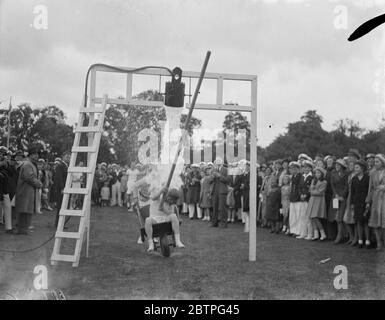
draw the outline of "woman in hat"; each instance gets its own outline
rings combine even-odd
[[[204,216],[202,220],[205,221],[210,221],[211,219],[212,200],[211,199],[211,184],[213,179],[212,179],[211,175],[213,167],[211,166],[206,166],[204,170],[204,176],[201,183],[200,198],[200,205],[203,210],[203,212]]]
[[[300,235],[296,239],[303,239],[313,237],[313,231],[312,222],[310,217],[307,213],[307,208],[310,197],[310,188],[313,178],[312,172],[313,168],[313,162],[308,160],[304,160],[303,165],[303,172],[304,182],[301,189],[301,196],[300,219]]]
[[[331,176],[331,186],[333,193],[333,201],[331,201],[331,209],[329,213],[328,220],[337,222],[337,236],[333,243],[337,244],[342,243],[343,237],[344,228],[343,217],[345,212],[347,195],[348,195],[348,178],[347,167],[346,162],[342,159],[337,159],[335,166],[335,171]]]
[[[367,164],[367,169],[369,173],[374,167],[375,155],[375,154],[370,153],[366,155],[365,159]]]
[[[279,233],[280,229],[280,222],[282,218],[280,214],[281,200],[281,193],[280,189],[278,185],[278,176],[272,176],[270,183],[270,187],[268,192],[266,202],[266,220],[270,223],[271,229],[271,233]]]
[[[358,247],[363,249],[363,237],[365,233],[365,245],[368,249],[370,246],[370,236],[368,224],[368,216],[369,210],[366,210],[365,200],[368,193],[369,185],[369,177],[366,172],[367,166],[366,162],[363,160],[359,160],[354,164],[355,175],[352,179],[351,184],[351,210],[354,214],[354,218],[356,222],[357,226],[358,238]]]
[[[272,171],[270,167],[266,167],[265,174],[262,184],[261,189],[261,209],[259,213],[258,214],[258,221],[259,221],[262,228],[263,228],[267,227],[266,214],[266,199],[268,191],[270,187],[270,180],[272,176]]]
[[[281,203],[282,209],[283,223],[283,227],[282,232],[286,234],[290,234],[289,225],[289,219],[290,199],[290,193],[291,189],[290,182],[290,175],[284,175],[282,179],[281,194]]]
[[[353,159],[351,159],[348,163],[348,194],[346,202],[346,207],[344,215],[343,220],[347,228],[349,239],[347,243],[348,244],[352,246],[356,245],[358,241],[358,235],[355,228],[355,224],[356,222],[354,218],[354,213],[352,209],[351,208],[351,183],[353,178],[356,174],[355,169],[354,171],[355,164],[357,160]]]
[[[326,208],[327,212],[327,216],[331,215],[332,206],[331,204],[333,196],[333,191],[331,185],[331,176],[334,174],[335,170],[335,157],[330,155],[329,155],[324,158],[324,161],[326,165],[326,173],[325,180],[327,181],[327,185],[325,195]],[[330,240],[335,239],[337,232],[337,228],[333,218],[332,220],[326,219],[326,221],[324,221],[324,225],[326,228],[326,232],[328,240]]]
[[[283,183],[282,182],[284,176],[289,175],[289,163],[290,163],[289,159],[283,159],[282,162],[282,170],[279,177],[279,186],[282,186]]]
[[[384,232],[385,226],[385,156],[382,154],[377,154],[375,158],[374,169],[370,174],[370,178],[368,196],[366,202],[367,202],[367,206],[371,208],[370,212],[369,223],[368,222],[369,227],[373,228],[375,232],[377,244],[377,250],[381,250],[383,247],[383,242],[382,237]]]
[[[326,207],[325,194],[327,185],[327,181],[325,180],[326,172],[325,168],[319,167],[315,168],[314,178],[310,187],[310,198],[308,206],[306,215],[311,218],[312,223],[314,232],[313,236],[308,235],[305,239],[308,240],[318,240],[318,239],[322,241],[326,239],[326,235],[322,224],[320,219],[326,219]]]
[[[187,197],[186,201],[188,205],[189,217],[191,219],[193,219],[195,215],[195,209],[198,204],[199,204],[200,192],[201,177],[199,169],[199,165],[195,164],[191,165],[192,170],[187,177],[187,187],[188,185],[187,193]],[[198,215],[197,218],[200,219],[202,218],[201,213],[201,211],[197,211]]]

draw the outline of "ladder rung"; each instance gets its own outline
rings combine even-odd
[[[83,113],[103,113],[103,108],[99,107],[87,107],[85,108],[80,108],[80,112]]]
[[[73,262],[77,261],[74,255],[66,255],[58,254],[54,254],[53,256],[52,254],[51,260],[56,261]]]
[[[85,215],[83,210],[75,210],[61,209],[59,215],[62,216],[74,216],[83,217]]]
[[[65,188],[63,192],[63,193],[72,194],[83,194],[85,195],[89,193],[88,188]]]
[[[55,237],[58,238],[63,238],[76,239],[80,239],[80,234],[77,232],[71,232],[57,231]]]
[[[75,134],[77,132],[99,132],[100,130],[99,126],[93,126],[85,127],[81,126],[83,127],[78,127],[74,129]]]
[[[68,170],[69,173],[93,173],[93,172],[92,168],[86,167],[69,167]]]
[[[72,147],[72,152],[81,152],[86,153],[97,152],[96,148],[93,146],[74,146],[76,147]]]

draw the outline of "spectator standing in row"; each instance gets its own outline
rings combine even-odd
[[[31,226],[32,216],[35,212],[36,207],[35,205],[36,195],[36,191],[42,187],[42,183],[38,179],[38,174],[37,165],[39,154],[37,147],[30,147],[28,154],[29,156],[24,161],[20,169],[16,191],[15,205],[15,209],[18,213],[18,234],[29,234],[29,227]]]
[[[65,152],[62,157],[62,159],[58,158],[55,160],[56,164],[54,169],[53,180],[53,187],[55,195],[55,199],[57,211],[56,214],[55,227],[57,227],[59,219],[59,213],[62,205],[63,197],[63,193],[65,186],[67,176],[69,160],[70,160],[70,152]]]
[[[224,165],[222,159],[218,157],[215,161],[214,165],[214,169],[212,174],[213,178],[212,196],[213,204],[213,217],[211,227],[219,227],[227,228],[227,215],[226,200],[228,189],[229,180],[228,177],[227,169]]]
[[[0,202],[2,213],[4,217],[5,227],[6,232],[8,233],[12,232],[12,211],[9,186],[9,182],[11,179],[7,170],[7,161],[6,159],[8,151],[6,147],[0,147],[0,190],[1,188],[0,195]]]

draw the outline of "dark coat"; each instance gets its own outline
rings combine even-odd
[[[275,188],[270,190],[272,191],[267,195],[266,212],[266,218],[267,220],[276,221],[280,220],[280,216],[281,198],[281,191],[279,187]]]
[[[242,175],[242,183],[244,184],[243,193],[243,211],[245,212],[249,212],[250,198],[250,173],[249,173]],[[259,177],[260,178],[260,185],[262,185],[262,179],[263,178]],[[258,190],[257,188],[257,192],[258,194]]]
[[[351,204],[354,205],[354,216],[355,220],[361,222],[365,220],[363,216],[366,208],[366,198],[368,193],[369,185],[369,176],[365,173],[361,180],[356,176],[353,177],[351,184]]]
[[[213,183],[212,194],[218,194],[227,195],[228,191],[228,185],[230,182],[227,171],[227,168],[223,166],[222,166],[219,171],[220,176],[218,177],[214,177],[213,179]]]
[[[36,197],[35,195],[36,189],[42,188],[42,184],[37,178],[37,169],[35,165],[28,160],[23,163],[20,169],[17,186],[15,202],[15,208],[16,212],[23,213],[29,213],[31,214],[35,212],[35,201]]]
[[[291,186],[290,198],[290,202],[300,202],[301,200],[301,194],[303,187],[304,182],[304,178],[302,174],[300,173],[299,173],[292,177]]]
[[[333,191],[331,185],[331,177],[332,175],[335,170],[334,168],[328,168],[327,171],[325,178],[326,182],[327,180],[327,185],[325,193],[325,197],[326,207],[328,211],[329,209],[331,200],[333,196]]]
[[[241,199],[243,195],[243,191],[241,188],[241,186],[243,182],[243,175],[238,175],[234,176],[231,176],[230,179],[230,186],[235,190],[233,191],[235,203],[234,205],[235,209],[243,208],[242,207],[242,201]]]
[[[301,194],[306,196],[304,201],[306,201],[308,202],[310,198],[310,187],[312,183],[313,179],[313,177],[312,175],[308,175],[305,179],[304,177],[304,182],[301,189]]]
[[[58,202],[62,195],[62,192],[65,186],[68,168],[67,164],[65,162],[61,161],[57,165],[54,170],[53,177],[53,194],[54,192],[53,198]]]
[[[194,172],[193,170],[187,177],[186,181],[187,185],[186,203],[189,204],[198,204],[200,200],[200,183],[201,177],[199,171]]]
[[[331,175],[331,186],[333,193],[333,198],[337,195],[344,198],[341,202],[340,200],[338,209],[333,209],[332,207],[333,205],[332,200],[329,205],[330,207],[328,213],[328,221],[333,221],[342,222],[345,213],[346,205],[346,201],[348,194],[349,189],[348,186],[348,179],[349,173],[345,172],[338,173],[337,171],[333,171]]]
[[[10,179],[7,171],[5,167],[0,167],[0,173],[2,176],[1,180],[1,184],[0,186],[2,190],[1,192],[4,196],[5,195],[9,194],[9,181]]]

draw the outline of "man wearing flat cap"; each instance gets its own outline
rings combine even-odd
[[[56,203],[57,213],[56,211],[55,227],[57,227],[59,219],[59,213],[62,205],[63,195],[63,191],[65,187],[70,157],[71,153],[68,151],[63,154],[62,159],[58,158],[57,164],[55,166],[53,176],[53,180],[54,200]]]
[[[351,150],[350,148],[347,155],[349,159],[347,160],[350,161],[354,161],[354,162],[360,159],[361,157],[361,156],[358,150],[352,148]]]
[[[37,189],[42,188],[42,183],[38,179],[37,163],[39,156],[39,146],[31,146],[28,151],[28,156],[25,160],[20,168],[16,190],[15,203],[15,209],[18,215],[18,229],[17,233],[27,235],[29,234],[29,227],[31,226],[32,216],[35,212],[36,208],[35,203]]]

